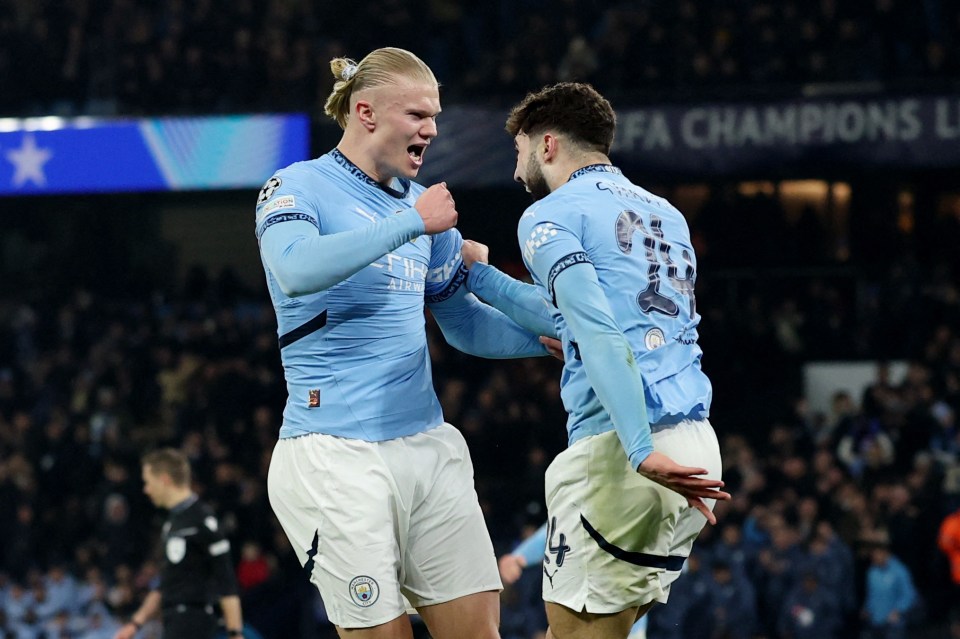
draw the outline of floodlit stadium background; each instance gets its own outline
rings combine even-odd
[[[513,146],[501,127],[507,109],[527,91],[558,80],[590,80],[613,101],[620,123],[614,159],[635,182],[673,201],[688,217],[700,260],[697,291],[705,369],[714,382],[713,422],[720,434],[733,502],[697,544],[695,565],[668,605],[652,614],[649,638],[707,637],[705,627],[735,637],[782,637],[799,623],[814,637],[857,637],[865,594],[866,542],[886,534],[894,555],[908,567],[922,599],[911,611],[909,637],[946,637],[951,607],[960,597],[936,537],[943,518],[960,507],[960,248],[960,6],[954,0],[633,2],[518,0],[488,2],[375,0],[364,4],[298,1],[0,0],[0,629],[72,629],[79,637],[111,636],[111,619],[130,615],[156,571],[154,542],[161,517],[140,493],[138,454],[157,444],[173,444],[190,451],[199,490],[230,526],[247,619],[265,637],[332,637],[328,624],[265,500],[265,473],[285,397],[272,316],[252,231],[257,188],[279,166],[328,151],[340,130],[318,114],[332,82],[325,63],[336,54],[360,57],[376,46],[405,46],[427,60],[443,85],[440,136],[428,153],[421,181],[447,180],[456,197],[464,236],[490,244],[493,263],[522,276],[513,230],[528,197],[512,182]],[[436,387],[448,420],[462,429],[474,454],[478,489],[498,552],[505,552],[542,521],[542,470],[566,443],[554,361],[490,362],[464,357],[446,346],[431,324]],[[540,637],[539,571],[532,570],[503,596],[503,637]],[[716,582],[723,564],[733,568],[729,585]],[[813,591],[803,591],[806,575],[817,577]]]

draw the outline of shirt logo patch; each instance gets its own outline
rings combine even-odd
[[[266,216],[276,210],[294,208],[296,205],[294,196],[290,195],[287,195],[276,198],[265,205],[260,213],[260,217]]]
[[[177,564],[185,558],[186,548],[186,540],[179,537],[171,537],[166,544],[166,555],[168,560],[173,564]]]
[[[273,176],[263,186],[259,193],[257,203],[258,206],[268,201],[272,195],[281,185],[282,181],[279,177]]]
[[[308,392],[308,408],[316,408],[320,406],[320,389],[310,389]]]
[[[349,588],[350,595],[354,603],[360,607],[368,607],[374,604],[377,600],[379,596],[379,587],[377,583],[373,578],[366,576],[359,576],[350,581]]]

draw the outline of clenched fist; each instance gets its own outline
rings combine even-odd
[[[458,219],[458,215],[452,195],[447,188],[445,182],[431,186],[422,193],[415,203],[415,207],[423,220],[426,234],[435,234],[443,232],[455,226]]]

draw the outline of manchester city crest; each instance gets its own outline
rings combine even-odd
[[[653,328],[646,333],[644,338],[645,346],[651,351],[664,345],[666,342],[664,334],[660,328]]]
[[[350,596],[355,604],[361,607],[368,607],[374,604],[377,600],[379,596],[379,587],[377,583],[373,578],[366,576],[358,576],[351,580],[349,587]]]

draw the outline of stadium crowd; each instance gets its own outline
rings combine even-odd
[[[360,11],[351,3],[284,0],[212,0],[155,2],[148,0],[6,0],[0,3],[0,115],[45,115],[317,110],[331,88],[325,61],[339,55],[360,56],[383,43],[382,34],[389,33],[390,44],[415,50],[435,71],[448,97],[478,100],[478,96],[515,95],[553,81],[573,79],[592,81],[610,99],[717,91],[740,92],[745,85],[764,92],[805,83],[848,82],[955,81],[960,71],[960,10],[953,1],[876,0],[871,2],[736,0],[662,2],[579,0],[502,0],[495,2],[372,0]]]
[[[810,278],[805,287],[741,282],[738,295],[729,295],[721,278],[711,278],[707,251],[698,284],[705,366],[715,385],[714,423],[720,435],[733,502],[721,510],[719,527],[706,530],[668,606],[653,613],[649,637],[847,637],[866,624],[865,613],[883,621],[894,611],[911,624],[944,623],[957,586],[951,591],[948,557],[938,549],[938,531],[945,517],[960,507],[960,331],[960,292],[948,266],[941,281],[931,280],[928,269],[900,259],[872,284],[873,294],[850,297],[836,281]],[[155,445],[174,444],[190,453],[200,494],[219,511],[232,539],[246,618],[267,637],[324,637],[323,613],[266,501],[265,476],[285,397],[273,318],[264,293],[246,288],[227,273],[215,279],[196,269],[183,285],[129,296],[108,288],[33,287],[0,303],[0,534],[3,574],[0,583],[0,636],[98,638],[131,612],[156,573],[155,530],[162,518],[141,493],[138,455]],[[558,398],[559,363],[549,358],[504,362],[477,360],[452,351],[430,324],[435,383],[448,419],[465,433],[476,465],[478,491],[499,553],[541,523],[543,473],[551,458],[565,447],[564,414]],[[814,357],[863,356],[908,361],[905,379],[892,380],[885,365],[861,397],[837,392],[828,414],[815,414],[801,396],[800,365]],[[542,631],[538,570],[533,570],[504,594],[504,637],[529,638]],[[869,321],[879,304],[893,328],[907,322],[916,340],[892,340]],[[903,590],[884,592],[877,572],[902,566]]]

